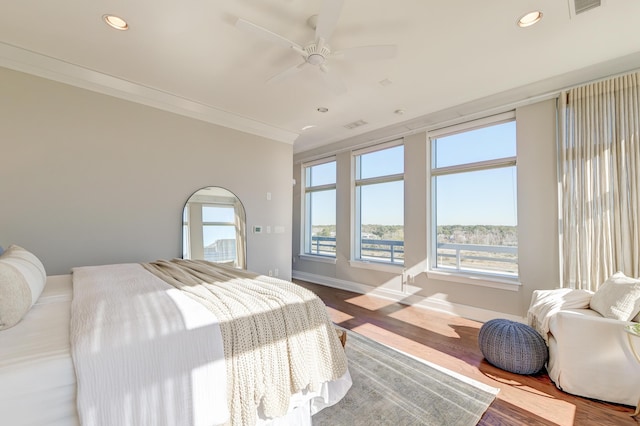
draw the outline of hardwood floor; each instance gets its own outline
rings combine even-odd
[[[506,372],[491,365],[484,360],[477,343],[478,333],[482,323],[446,314],[408,306],[374,297],[295,280],[299,284],[315,292],[325,303],[332,319],[336,324],[466,376],[500,389],[498,396],[481,419],[479,425],[637,425],[640,421],[629,416],[635,411],[631,407],[601,402],[571,395],[558,390],[546,374],[526,376]]]

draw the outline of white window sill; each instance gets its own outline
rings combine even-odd
[[[397,274],[401,274],[404,269],[404,265],[387,263],[375,262],[356,260],[350,260],[349,263],[351,267],[363,269],[373,270]]]
[[[491,276],[480,274],[467,273],[454,271],[428,270],[426,274],[428,278],[459,283],[512,291],[519,291],[522,285],[517,278],[500,277],[496,276]]]
[[[308,261],[312,261],[321,263],[336,264],[336,259],[335,257],[325,256],[313,255],[305,254],[301,254],[297,257],[302,260]]]

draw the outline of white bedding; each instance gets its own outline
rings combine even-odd
[[[224,424],[228,419],[226,392],[226,370],[221,335],[217,319],[199,303],[186,297],[173,287],[145,270],[139,263],[73,268],[74,299],[72,303],[71,334],[72,354],[78,381],[77,406],[81,423],[86,426],[163,425],[169,426],[181,424],[200,426]]]
[[[70,352],[69,333],[70,308],[72,297],[71,275],[49,276],[43,293],[21,322],[13,327],[0,332],[0,423],[8,425],[78,425],[75,403],[76,391],[75,374]]]
[[[39,300],[19,324],[0,333],[0,423],[10,425],[61,425],[72,426],[80,424],[76,407],[76,379],[71,353],[69,326],[72,295],[72,283],[70,275],[48,277],[46,286]],[[293,395],[289,412],[285,417],[273,420],[258,419],[258,425],[311,425],[311,414],[340,400],[352,385],[348,371],[340,379],[326,383],[318,392]],[[169,297],[178,311],[197,309],[169,291]],[[197,415],[191,417],[191,424],[208,423]],[[184,327],[189,329],[204,324],[187,320]],[[162,372],[158,370],[157,381],[161,382]],[[152,310],[156,308],[153,303],[147,307]],[[160,334],[168,329],[158,328]]]

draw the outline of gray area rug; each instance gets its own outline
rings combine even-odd
[[[353,332],[348,332],[346,349],[353,385],[343,400],[331,407],[326,408],[313,416],[313,426],[368,425],[393,425],[397,426],[420,425],[446,426],[459,425],[476,425],[497,394],[498,390],[442,369],[433,367],[422,361],[407,355]]]

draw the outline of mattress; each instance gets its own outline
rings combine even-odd
[[[71,356],[69,336],[70,309],[72,297],[72,284],[71,275],[49,276],[44,290],[37,302],[17,325],[0,332],[0,410],[3,424],[16,426],[21,425],[78,425],[75,402],[76,384],[74,368]]]

